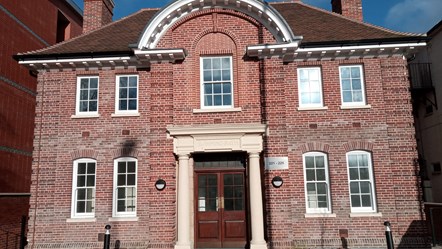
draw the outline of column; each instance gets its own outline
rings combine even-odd
[[[189,154],[184,154],[179,156],[178,185],[178,220],[177,218],[178,226],[178,238],[174,249],[191,249],[190,234],[190,206],[189,199],[190,201],[189,172]]]
[[[252,239],[250,243],[250,249],[267,249],[267,244],[264,238],[264,222],[263,211],[262,190],[261,181],[260,164],[260,160],[259,153],[255,152],[251,152],[249,155],[249,171],[250,193],[250,203],[251,221]]]

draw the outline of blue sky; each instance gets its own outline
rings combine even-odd
[[[364,21],[376,25],[397,31],[419,33],[425,33],[440,21],[442,17],[442,0],[362,0],[363,8]],[[114,10],[114,21],[135,12],[142,8],[160,8],[164,6],[172,0],[114,0],[116,6]],[[303,2],[323,9],[330,10],[331,8],[330,0],[302,0]],[[74,0],[82,9],[84,0]],[[273,0],[267,2],[277,1],[279,0]]]

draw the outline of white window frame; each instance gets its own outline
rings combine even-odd
[[[376,191],[373,173],[373,171],[372,156],[370,152],[358,150],[354,150],[356,151],[351,151],[347,153],[346,154],[346,164],[348,175],[349,198],[351,210],[352,213],[376,213],[377,211],[376,196]],[[351,183],[353,183],[354,182],[369,182],[371,199],[371,206],[369,207],[353,207],[352,202]],[[352,180],[350,179],[350,175],[349,156],[351,156],[352,155],[364,155],[367,157],[368,169],[369,179],[363,180]],[[361,201],[360,199],[361,203],[362,205],[362,199]]]
[[[136,217],[137,211],[137,201],[138,195],[137,191],[138,165],[138,161],[136,158],[128,157],[122,157],[114,160],[114,171],[113,192],[113,217]],[[131,185],[135,188],[135,199],[134,197],[135,210],[133,211],[129,211],[119,212],[118,209],[118,185],[117,187],[118,179],[118,163],[121,162],[135,162],[135,186]],[[126,178],[126,182],[127,184],[127,180]]]
[[[74,160],[73,165],[73,174],[72,189],[71,210],[71,218],[93,218],[95,217],[96,197],[95,193],[96,191],[96,185],[97,165],[97,161],[93,159],[85,158],[80,159]],[[94,163],[95,165],[94,179],[93,196],[93,212],[77,213],[77,192],[79,187],[77,187],[78,173],[78,164],[80,163]],[[85,179],[85,182],[87,182],[87,179]]]
[[[311,108],[324,107],[323,94],[322,78],[321,69],[320,67],[301,67],[297,69],[298,79],[298,91],[299,107],[302,108]],[[301,71],[305,71],[303,70],[312,71],[317,71],[318,75],[320,92],[320,103],[308,103],[306,104],[302,103],[302,96],[301,77]],[[309,78],[309,82],[310,84],[310,80]]]
[[[330,183],[329,176],[328,157],[326,153],[318,152],[308,152],[303,154],[303,163],[304,183],[305,197],[306,209],[306,213],[309,214],[329,214],[332,212],[331,208],[331,204]],[[326,194],[327,201],[327,208],[311,208],[309,207],[309,203],[307,185],[309,183],[325,183],[326,185],[327,196]],[[318,157],[320,156],[324,158],[325,177],[325,181],[307,181],[307,176],[306,157]],[[315,171],[315,177],[316,175],[316,170]],[[316,165],[315,164],[315,169],[316,169]]]
[[[234,108],[234,85],[233,58],[230,54],[225,56],[204,56],[200,57],[200,95],[201,109],[225,109]],[[204,80],[204,75],[203,60],[206,59],[212,59],[214,58],[229,58],[230,62],[230,72],[231,94],[231,105],[223,105],[217,106],[213,105],[211,106],[207,106],[205,105],[204,92],[204,86],[206,82]],[[215,83],[220,82],[218,83],[228,82],[226,81],[210,81],[210,83]]]
[[[76,101],[76,115],[81,116],[85,116],[98,115],[99,107],[99,80],[99,76],[78,76],[77,78],[77,82]],[[97,110],[95,111],[81,111],[80,108],[81,80],[84,79],[93,79],[97,79]],[[89,98],[88,101],[90,100]]]
[[[346,107],[357,106],[365,106],[366,104],[366,93],[365,86],[364,69],[362,65],[341,65],[343,66],[339,66],[339,79],[341,98],[341,102],[342,106]],[[342,69],[345,68],[355,68],[359,68],[360,74],[362,97],[362,101],[356,102],[355,101],[349,102],[344,102],[344,95],[342,73]],[[352,99],[353,97],[353,89],[352,91]]]
[[[115,100],[115,113],[118,114],[138,114],[139,112],[139,76],[137,75],[117,75],[116,77],[116,81]],[[136,87],[137,89],[136,103],[137,107],[135,110],[120,110],[119,106],[120,98],[120,93],[119,95],[120,89],[120,78],[122,78],[123,77],[127,77],[128,79],[131,77],[136,77],[137,85]],[[128,83],[129,85],[129,80]]]

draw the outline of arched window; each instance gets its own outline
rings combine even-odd
[[[113,217],[136,217],[137,190],[137,159],[128,157],[122,157],[114,160],[114,186]]]
[[[327,155],[325,153],[317,152],[310,152],[303,154],[304,178],[305,187],[306,205],[306,213],[331,213],[330,192],[329,180],[328,165]]]
[[[96,160],[90,159],[79,159],[74,161],[73,180],[71,218],[93,218],[95,215],[95,203],[96,181]]]
[[[371,156],[371,153],[364,151],[352,151],[347,153],[347,163],[349,184],[351,207],[351,213],[364,212],[376,212],[376,204],[375,189]]]

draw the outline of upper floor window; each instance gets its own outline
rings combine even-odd
[[[353,151],[347,153],[347,162],[349,182],[351,205],[351,212],[376,212],[376,206],[375,189],[373,177],[373,171],[371,158],[371,154],[367,152],[363,151]]]
[[[117,76],[116,97],[116,113],[138,113],[138,75],[121,75]]]
[[[363,68],[361,65],[354,65],[350,66],[339,66],[340,72],[340,80],[341,90],[342,106],[351,106],[364,105],[366,104],[365,95],[364,85]]]
[[[201,108],[229,108],[233,107],[233,83],[232,56],[225,56],[223,57],[201,57],[201,101]]]
[[[137,160],[133,158],[119,158],[114,161],[114,200],[113,217],[136,217],[137,190]]]
[[[96,166],[96,161],[91,159],[81,159],[74,161],[73,183],[72,200],[72,209],[71,216],[74,218],[87,218],[94,217],[95,207],[95,194]]]
[[[303,154],[305,188],[306,204],[306,213],[331,213],[329,179],[328,168],[327,155],[323,153],[317,152],[311,152]]]
[[[92,114],[98,114],[98,96],[99,76],[88,76],[86,77],[77,77],[77,94],[76,113],[77,115]]]
[[[311,68],[298,68],[298,82],[299,104],[300,107],[323,107],[322,87],[321,76],[321,71],[319,67],[315,67]]]

